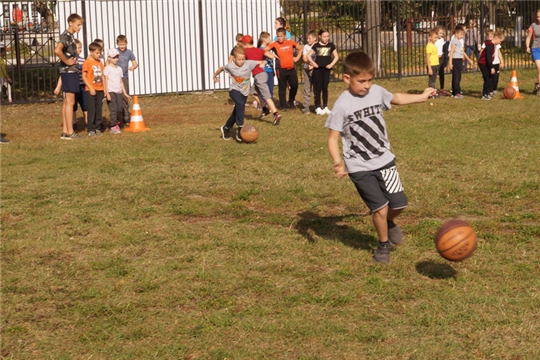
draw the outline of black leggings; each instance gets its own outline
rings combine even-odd
[[[327,107],[328,103],[328,88],[330,77],[330,69],[324,68],[314,68],[312,77],[314,92],[314,100],[316,108],[323,108]],[[321,91],[322,93],[322,107],[321,104]]]

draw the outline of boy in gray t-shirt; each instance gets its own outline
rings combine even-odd
[[[374,253],[373,262],[388,263],[392,245],[399,245],[403,239],[402,231],[393,221],[408,204],[395,164],[395,155],[391,153],[383,111],[390,108],[392,104],[398,105],[424,102],[430,97],[436,94],[436,88],[427,88],[420,94],[391,93],[379,86],[372,84],[375,67],[369,56],[362,52],[352,52],[343,61],[343,79],[349,88],[339,96],[324,126],[330,130],[328,138],[328,149],[334,164],[334,172],[337,177],[349,176],[361,197],[370,210],[379,240],[378,246]],[[344,163],[342,163],[339,141],[341,137]]]
[[[236,122],[237,126],[236,141],[243,142],[240,133],[244,123],[245,106],[250,91],[251,81],[251,73],[254,68],[258,66],[263,68],[266,61],[245,60],[245,49],[241,46],[236,46],[232,52],[234,60],[226,65],[219,68],[214,74],[214,81],[219,82],[218,76],[221,72],[226,71],[231,75],[230,80],[229,95],[235,103],[233,111],[224,126],[221,127],[222,138],[225,140],[230,140],[230,131]]]
[[[463,97],[462,91],[460,85],[463,68],[463,58],[472,63],[471,59],[467,55],[464,51],[464,45],[462,41],[465,35],[465,31],[462,26],[456,26],[454,35],[449,45],[449,62],[448,66],[451,71],[452,75],[452,97],[458,99],[462,99]]]

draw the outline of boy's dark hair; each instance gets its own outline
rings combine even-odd
[[[93,42],[89,44],[89,51],[92,52],[96,50],[103,50],[102,46],[99,43]]]
[[[463,32],[465,31],[464,27],[460,24],[456,25],[454,29],[454,33]]]
[[[245,55],[245,50],[243,46],[240,46],[238,45],[234,47],[232,51],[233,56],[241,55]]]
[[[364,74],[374,75],[375,71],[375,66],[371,58],[366,53],[362,52],[353,52],[348,54],[342,62],[343,66],[343,73],[350,76],[354,76]]]
[[[430,38],[432,35],[438,35],[439,29],[440,28],[432,28],[434,29],[430,30],[429,34]]]
[[[281,28],[277,29],[276,33],[279,34],[279,33],[286,34],[286,29],[284,28]]]
[[[118,35],[116,41],[116,43],[121,43],[126,42],[127,44],[127,37],[124,35]]]
[[[82,21],[84,19],[81,16],[75,13],[74,13],[70,15],[69,15],[67,19],[68,24],[69,23],[74,22],[80,20]]]
[[[97,38],[93,40],[93,42],[97,43],[101,43],[105,42],[101,39]]]
[[[313,30],[309,31],[306,35],[306,38],[311,36],[316,38],[318,34],[317,33],[315,30]]]
[[[236,42],[239,43],[241,42],[242,38],[244,35],[242,33],[238,33],[235,38]]]

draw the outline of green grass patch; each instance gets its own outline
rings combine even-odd
[[[335,179],[326,146],[325,118],[287,110],[279,127],[267,119],[259,120],[257,110],[247,107],[246,121],[259,127],[261,137],[252,145],[220,140],[220,129],[232,110],[227,92],[140,98],[148,131],[61,142],[61,103],[2,107],[2,130],[12,142],[1,147],[2,357],[10,359],[269,359],[419,359],[490,358],[539,359],[537,344],[539,281],[538,277],[540,193],[540,120],[537,97],[531,94],[536,73],[522,70],[517,74],[524,99],[480,101],[481,76],[475,73],[463,74],[464,100],[442,98],[411,106],[395,106],[384,114],[410,205],[398,220],[406,235],[405,243],[392,254],[391,263],[384,267],[370,261],[377,239],[369,215],[349,179]],[[439,257],[432,242],[439,226],[449,218],[469,221],[479,237],[476,254],[462,263],[450,263]],[[378,81],[390,91],[419,92],[426,86],[427,78]],[[331,106],[344,87],[343,82],[330,84]],[[511,80],[509,70],[501,73],[500,90]]]

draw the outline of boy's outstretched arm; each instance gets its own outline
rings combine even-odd
[[[393,99],[390,104],[401,105],[424,102],[428,100],[431,97],[436,94],[436,89],[432,88],[426,88],[422,94],[414,94],[398,93],[394,93]]]
[[[335,130],[330,129],[329,135],[327,140],[328,150],[332,159],[334,172],[336,177],[340,178],[345,176],[348,174],[342,162],[340,150],[339,143],[341,136],[339,132]]]

